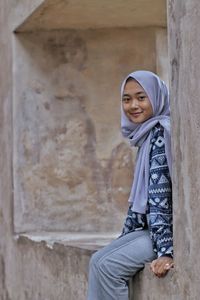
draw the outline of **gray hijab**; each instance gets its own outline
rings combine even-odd
[[[134,174],[134,178],[129,199],[132,204],[132,210],[139,213],[146,213],[148,197],[149,173],[149,157],[151,133],[151,129],[159,122],[164,128],[165,149],[169,170],[171,175],[172,164],[171,149],[170,120],[169,94],[168,89],[164,82],[155,74],[149,71],[137,71],[129,74],[125,79],[121,87],[121,99],[122,97],[125,85],[128,78],[133,78],[140,84],[146,93],[151,103],[153,110],[153,115],[151,118],[140,124],[136,124],[130,121],[126,116],[121,105],[121,129],[123,136],[129,139],[131,146],[136,146],[138,149]]]

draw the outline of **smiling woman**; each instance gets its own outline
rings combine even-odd
[[[124,300],[128,300],[128,280],[146,265],[144,264],[151,261],[151,269],[154,275],[160,277],[164,276],[173,265],[172,209],[171,159],[170,134],[170,115],[168,90],[164,82],[154,73],[147,71],[137,71],[128,75],[123,82],[121,89],[121,128],[123,136],[129,139],[130,145],[138,147],[138,152],[133,183],[129,199],[129,206],[128,211],[120,237],[104,248],[100,250],[92,256],[90,263],[89,281],[88,300],[113,300],[117,299]]]
[[[141,123],[149,119],[153,114],[153,109],[150,101],[147,95],[144,90],[138,82],[131,78],[129,78],[125,86],[124,91],[122,98],[122,103],[123,109],[128,119],[134,123]]]

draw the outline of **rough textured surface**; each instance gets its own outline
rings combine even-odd
[[[163,80],[164,80],[168,87],[169,85],[169,81],[168,58],[168,49],[167,32],[166,28],[158,28],[156,32],[156,68],[157,72],[162,79]]]
[[[15,30],[21,23],[32,15],[45,0],[28,0],[30,1],[24,0],[11,0],[10,3],[12,6],[12,14],[10,20],[10,28],[13,30]]]
[[[200,220],[199,216],[200,200],[200,182],[199,178],[200,162],[200,120],[199,115],[200,107],[200,103],[199,99],[200,91],[199,79],[200,75],[199,60],[200,38],[199,34],[200,18],[200,2],[197,0],[189,0],[183,1],[179,0],[177,1],[169,1],[169,27],[171,78],[171,90],[173,141],[174,165],[173,178],[174,190],[174,219],[175,241],[175,254],[176,268],[178,276],[178,287],[180,295],[180,299],[199,299],[200,289],[200,285],[196,283],[200,277],[199,258],[200,241],[199,236]]]
[[[151,273],[150,268],[150,264],[147,264],[144,270],[140,271],[133,279],[130,283],[130,300],[181,300],[185,300],[185,298],[181,298],[179,294],[179,290],[177,288],[177,277],[176,270],[170,270],[167,275],[163,278],[158,278]]]
[[[1,1],[0,20],[0,27],[4,29],[1,30],[0,43],[1,71],[0,69],[0,147],[1,151],[0,160],[0,167],[1,171],[0,176],[0,237],[1,235],[0,244],[0,299],[5,300],[10,300],[9,295],[9,286],[7,274],[11,270],[9,264],[13,260],[9,260],[9,256],[7,255],[12,244],[12,226],[13,222],[12,215],[12,128],[12,80],[12,59],[11,36],[9,20],[9,16],[11,15],[11,9],[9,1]]]
[[[70,231],[116,231],[121,229],[124,216],[127,209],[127,201],[133,174],[132,151],[122,138],[120,132],[120,95],[119,88],[124,75],[135,69],[144,68],[154,71],[156,67],[155,56],[155,29],[106,29],[108,30],[64,31],[57,31],[40,33],[20,34],[16,36],[14,47],[14,97],[13,101],[14,129],[14,198],[15,232],[46,230],[51,231],[59,230]]]
[[[70,300],[86,300],[87,282],[87,274],[89,259],[92,252],[89,250],[82,248],[77,245],[65,246],[57,242],[52,247],[48,247],[45,241],[41,242],[36,242],[24,237],[20,237],[15,244],[15,256],[18,262],[15,271],[18,276],[9,276],[9,282],[12,287],[10,291],[10,298],[5,299],[30,300],[56,300],[54,299],[63,300],[63,299]]]
[[[71,38],[64,39],[69,32],[43,34],[14,37],[12,33],[13,27],[22,17],[22,21],[41,1],[37,0],[31,1],[1,0],[0,25],[3,29],[0,38],[0,55],[1,59],[0,80],[0,169],[0,300],[85,300],[87,284],[87,273],[89,257],[101,238],[100,246],[109,241],[93,233],[96,239],[94,243],[79,236],[79,241],[74,237],[56,232],[54,236],[49,233],[51,242],[45,238],[46,233],[35,233],[17,238],[14,234],[13,214],[19,231],[23,229],[24,231],[41,227],[41,223],[48,231],[60,222],[61,226],[66,225],[62,214],[63,206],[63,198],[59,201],[54,189],[58,185],[57,191],[64,194],[63,189],[77,182],[77,176],[72,176],[72,181],[68,182],[62,165],[63,161],[73,165],[69,172],[80,171],[80,165],[76,165],[73,158],[85,160],[84,170],[88,170],[88,191],[97,178],[105,182],[103,177],[112,170],[109,183],[116,200],[115,205],[118,212],[125,208],[121,196],[117,191],[118,184],[130,176],[126,162],[121,159],[128,146],[119,142],[120,137],[111,131],[115,139],[110,142],[107,127],[99,122],[107,120],[107,109],[97,117],[102,108],[100,100],[107,98],[118,101],[118,90],[112,90],[105,95],[104,88],[112,87],[116,88],[125,74],[134,68],[145,67],[156,71],[157,65],[155,56],[159,47],[157,38],[153,59],[145,48],[150,38],[131,29],[122,35],[127,38],[118,35],[123,31],[89,31],[78,33],[79,40]],[[178,139],[175,144],[177,172],[184,171],[188,178],[181,178],[179,183],[175,177],[175,195],[178,199],[175,204],[176,248],[177,271],[169,274],[169,280],[158,281],[149,274],[147,269],[136,278],[133,287],[133,292],[136,299],[167,299],[186,300],[199,298],[197,279],[199,275],[198,266],[198,240],[192,234],[196,234],[199,226],[197,204],[194,200],[199,196],[196,192],[198,174],[195,168],[200,162],[187,160],[190,145],[186,145],[186,152],[182,153],[178,145],[178,141],[183,146],[185,140],[190,141],[190,132],[183,131],[184,117],[188,108],[192,113],[192,107],[188,100],[186,91],[180,95],[185,99],[183,107],[179,97],[178,108],[183,115],[174,126]],[[180,91],[178,84],[185,84],[182,68],[179,77],[179,58],[186,63],[185,68],[190,69],[189,57],[192,62],[197,55],[197,34],[195,40],[195,45],[189,40],[192,50],[186,61],[183,54],[188,45],[187,37],[174,22],[181,16],[183,24],[193,21],[190,29],[195,33],[198,27],[193,26],[199,23],[195,16],[197,1],[187,1],[187,6],[176,7],[174,2],[170,9],[171,35],[172,44],[171,53],[173,69],[173,91],[175,95]],[[198,137],[198,98],[196,94],[198,69],[195,62],[190,70],[196,89],[191,91],[195,112],[192,121],[193,130],[191,138]],[[92,172],[93,168],[87,156],[82,158],[88,150],[92,157],[92,162],[98,162],[97,174]],[[40,201],[37,192],[42,186],[40,180],[48,187],[42,194],[44,202]],[[73,137],[76,142],[80,141],[80,154],[74,150],[74,143],[65,137]],[[54,221],[50,206],[54,207],[62,218]],[[73,80],[78,79],[80,86],[75,84],[70,90],[69,73]],[[68,143],[72,162],[69,161],[64,143]],[[191,147],[198,160],[198,143]],[[69,107],[68,101],[73,104],[71,114],[64,109]],[[105,135],[105,146],[101,148],[99,141]],[[109,58],[105,63],[102,59],[103,50]],[[182,226],[182,212],[185,217],[186,227]],[[26,192],[26,196],[19,197],[20,190]],[[100,70],[101,77],[97,78],[96,69]],[[111,51],[112,43],[116,46],[120,42],[118,47]],[[85,93],[83,75],[87,80]],[[180,44],[180,38],[183,38],[184,50]],[[182,264],[182,260],[185,255],[189,259]],[[115,117],[120,114],[114,106]],[[152,29],[148,29],[149,36],[156,36],[152,34]],[[48,200],[49,193],[56,201]],[[64,122],[66,116],[69,116],[70,122]],[[116,121],[110,115],[112,126]],[[56,167],[64,171],[55,173]],[[173,101],[174,111],[176,111],[176,101]],[[14,151],[14,166],[12,166],[12,157]],[[185,164],[181,167],[182,155]],[[99,82],[99,86],[88,84]],[[189,173],[193,183],[193,187],[189,180]],[[13,190],[13,176],[16,184]],[[39,216],[32,214],[35,209]],[[12,14],[16,7],[17,15]],[[182,182],[186,183],[184,192]],[[176,47],[180,50],[176,56]],[[31,184],[37,184],[34,190]],[[99,100],[94,103],[94,96]],[[39,165],[46,167],[46,172]],[[43,214],[48,217],[43,221]],[[14,39],[13,48],[12,53],[12,39]],[[84,93],[93,97],[85,97]],[[37,197],[31,198],[35,192]],[[192,83],[186,87],[191,88]],[[152,298],[148,295],[150,290]],[[94,63],[94,69],[90,68]],[[107,173],[103,172],[107,167]]]
[[[119,27],[134,27],[157,26],[166,27],[166,0],[127,0],[125,4],[123,0],[108,1],[106,0],[97,1],[99,0],[47,0],[42,2],[42,3],[34,13],[24,21],[22,18],[16,31],[31,31],[36,29],[38,30],[67,29],[71,28],[74,29],[102,28]]]

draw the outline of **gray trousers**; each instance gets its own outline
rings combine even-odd
[[[151,241],[148,230],[142,230],[129,233],[113,241],[107,246],[101,249],[92,255],[89,268],[89,273],[88,300],[128,300],[128,281],[136,272],[142,269],[147,262],[151,262],[156,256],[153,250]]]

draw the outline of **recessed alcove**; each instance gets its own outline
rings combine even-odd
[[[56,0],[37,0],[37,7],[30,2],[28,4],[24,1],[17,6],[23,6],[24,13],[15,25],[15,30],[19,32],[41,30],[80,29],[103,28],[135,27],[147,27],[151,26],[156,27],[166,27],[167,23],[166,10],[166,0],[128,0],[125,2],[122,0],[113,0],[109,1],[105,0]]]
[[[134,154],[122,138],[120,132],[120,85],[125,75],[133,70],[146,69],[158,72],[162,77],[167,78],[167,36],[165,27],[166,17],[164,1],[145,1],[108,1],[85,1],[83,7],[83,1],[63,1],[44,1],[17,26],[13,44],[13,58],[14,63],[13,76],[14,89],[13,98],[14,158],[14,220],[15,232],[61,231],[68,232],[115,232],[120,230],[126,209],[128,196],[133,174],[133,160]]]

